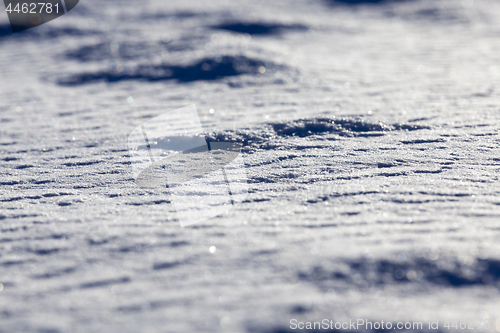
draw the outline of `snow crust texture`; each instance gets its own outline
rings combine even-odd
[[[499,144],[500,2],[492,0],[450,0],[200,1],[89,1],[81,1],[70,13],[43,26],[12,35],[5,14],[0,19],[0,332],[229,332],[290,333],[290,319],[303,322],[327,319],[342,322],[359,319],[389,322],[423,322],[423,331],[446,332],[445,324],[460,321],[492,333],[500,313]],[[195,103],[207,142],[230,142],[241,147],[249,193],[227,213],[181,229],[168,188],[140,189],[135,181],[126,140],[131,131],[156,116]],[[428,323],[438,321],[440,330],[428,330]]]

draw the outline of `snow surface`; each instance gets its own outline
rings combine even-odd
[[[108,1],[82,0],[69,14],[37,28],[10,36],[6,14],[0,17],[0,332],[298,332],[290,328],[290,320],[306,321],[363,319],[390,322],[406,321],[439,322],[439,332],[449,332],[443,324],[459,320],[475,327],[489,320],[491,333],[500,311],[499,179],[500,157],[498,153],[500,48],[500,2],[494,0],[310,1],[200,1]],[[242,144],[248,182],[248,197],[225,214],[181,229],[167,190],[143,190],[135,184],[127,146],[128,135],[141,124],[164,113],[195,103],[209,140]]]

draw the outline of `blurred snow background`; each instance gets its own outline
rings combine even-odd
[[[291,332],[289,320],[306,321],[364,319],[389,322],[439,320],[441,332],[446,322],[461,320],[477,328],[488,319],[491,327],[500,314],[499,298],[500,268],[497,221],[500,214],[498,136],[500,2],[492,0],[336,1],[87,1],[57,20],[28,31],[11,36],[4,11],[0,19],[0,332]],[[222,216],[181,229],[167,192],[146,192],[135,186],[127,150],[127,135],[136,127],[157,115],[195,103],[206,131],[211,139],[243,143],[250,190],[246,201]]]

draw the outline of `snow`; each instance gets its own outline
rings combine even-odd
[[[492,333],[500,313],[499,201],[498,100],[500,4],[495,0],[331,1],[140,1],[81,1],[71,12],[40,27],[11,35],[5,13],[0,23],[0,332],[298,332],[290,328],[290,319],[303,322],[327,319],[341,322],[360,319],[389,322],[423,322],[425,332],[430,322],[439,321],[439,331],[449,331],[444,325],[458,320]],[[240,144],[249,193],[223,214],[182,228],[169,190],[145,189],[136,185],[128,143],[129,133],[153,118],[195,103],[206,136],[210,141]]]

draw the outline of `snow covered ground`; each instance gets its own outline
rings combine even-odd
[[[421,322],[424,328],[407,331],[450,332],[460,323],[480,331],[494,332],[500,313],[499,143],[500,3],[494,0],[435,0],[379,1],[369,0],[211,1],[108,1],[82,0],[69,14],[37,28],[11,36],[5,11],[0,18],[0,332],[228,332],[271,333],[298,332],[289,322],[312,322],[326,319],[341,323],[360,320],[393,324]],[[127,144],[128,135],[137,127],[156,116],[195,103],[209,140],[242,144],[248,184],[247,199],[223,215],[181,229],[168,191],[141,189],[135,184]],[[346,332],[372,330],[362,326],[339,329]],[[437,322],[439,329],[429,329],[429,323]]]

